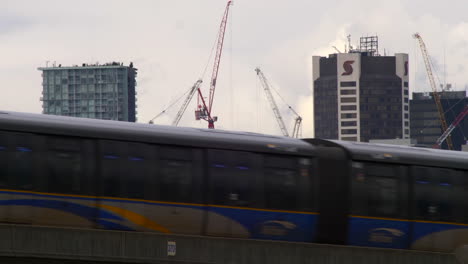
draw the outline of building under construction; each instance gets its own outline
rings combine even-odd
[[[362,37],[359,48],[355,49],[349,44],[350,49],[343,54],[336,49],[338,53],[332,54],[327,57],[313,56],[314,111],[315,137],[320,138],[367,142],[372,139],[409,139],[410,135],[409,116],[408,54],[395,54],[395,56],[380,56],[378,50],[378,37]]]
[[[416,140],[418,146],[425,147],[433,147],[443,132],[437,108],[432,93],[413,93],[412,99],[410,102],[410,116],[411,138]],[[466,91],[447,91],[439,93],[441,100],[440,100],[445,113],[445,118],[448,125],[453,124],[456,119],[463,111],[468,104],[468,95]],[[450,132],[454,150],[461,150],[463,145],[468,141],[468,120],[465,116],[455,127],[451,133]],[[443,141],[440,148],[448,149],[447,142]]]

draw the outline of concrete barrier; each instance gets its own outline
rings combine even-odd
[[[285,264],[319,263],[328,264],[403,264],[407,263],[416,264],[457,264],[454,254],[448,254],[417,251],[397,250],[299,243],[205,237],[174,235],[166,235],[146,233],[47,227],[35,227],[23,225],[0,225],[0,263],[14,264],[33,263],[41,264],[58,263],[76,264],[87,263],[159,263],[163,264],[176,263],[182,264],[187,263],[200,264],[211,263],[234,264]]]

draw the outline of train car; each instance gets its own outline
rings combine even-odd
[[[320,217],[318,225],[318,242],[377,247],[450,252],[463,245],[468,245],[468,153],[420,148],[352,142],[309,139],[307,141],[316,147],[318,152],[325,154],[318,158],[320,181],[320,203],[319,207]]]
[[[317,208],[316,150],[314,146],[298,139],[229,131],[174,127],[12,112],[0,112],[0,222],[19,224],[74,227],[231,237],[316,242]]]
[[[6,223],[89,228],[292,241],[450,252],[468,242],[468,153],[373,144],[314,139],[296,139],[251,133],[191,128],[185,128],[11,112],[0,112],[0,222]]]

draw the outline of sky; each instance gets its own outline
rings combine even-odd
[[[439,82],[452,84],[453,89],[464,90],[468,84],[468,21],[466,0],[448,0],[443,2],[432,0],[395,0],[391,1],[357,0],[352,1],[336,0],[321,1],[305,0],[284,1],[274,0],[235,0],[230,10],[212,113],[219,118],[215,128],[281,135],[279,127],[254,69],[260,67],[270,84],[288,130],[292,132],[295,116],[287,107],[291,106],[303,117],[302,137],[313,137],[312,55],[326,56],[334,52],[333,45],[343,51],[347,41],[347,35],[351,35],[351,43],[356,46],[360,36],[379,35],[380,54],[408,53],[410,57],[410,92],[430,91],[419,46],[412,34],[419,32],[423,38],[434,63]],[[183,94],[187,92],[197,79],[203,78],[202,91],[207,97],[213,64],[210,60],[227,0],[139,0],[131,1],[109,0],[82,0],[78,1],[60,0],[0,0],[0,55],[1,110],[41,113],[42,76],[36,68],[56,63],[64,66],[87,63],[123,62],[125,66],[131,62],[138,68],[137,87],[138,122],[145,123],[165,110],[154,122],[165,125],[171,124],[184,99]],[[206,122],[193,120],[196,101],[194,97],[178,126],[207,127]]]

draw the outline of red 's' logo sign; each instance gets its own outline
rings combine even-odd
[[[354,60],[348,60],[350,61],[345,61],[343,64],[344,73],[343,71],[342,76],[351,75],[353,73],[353,69],[352,65],[354,62]]]

